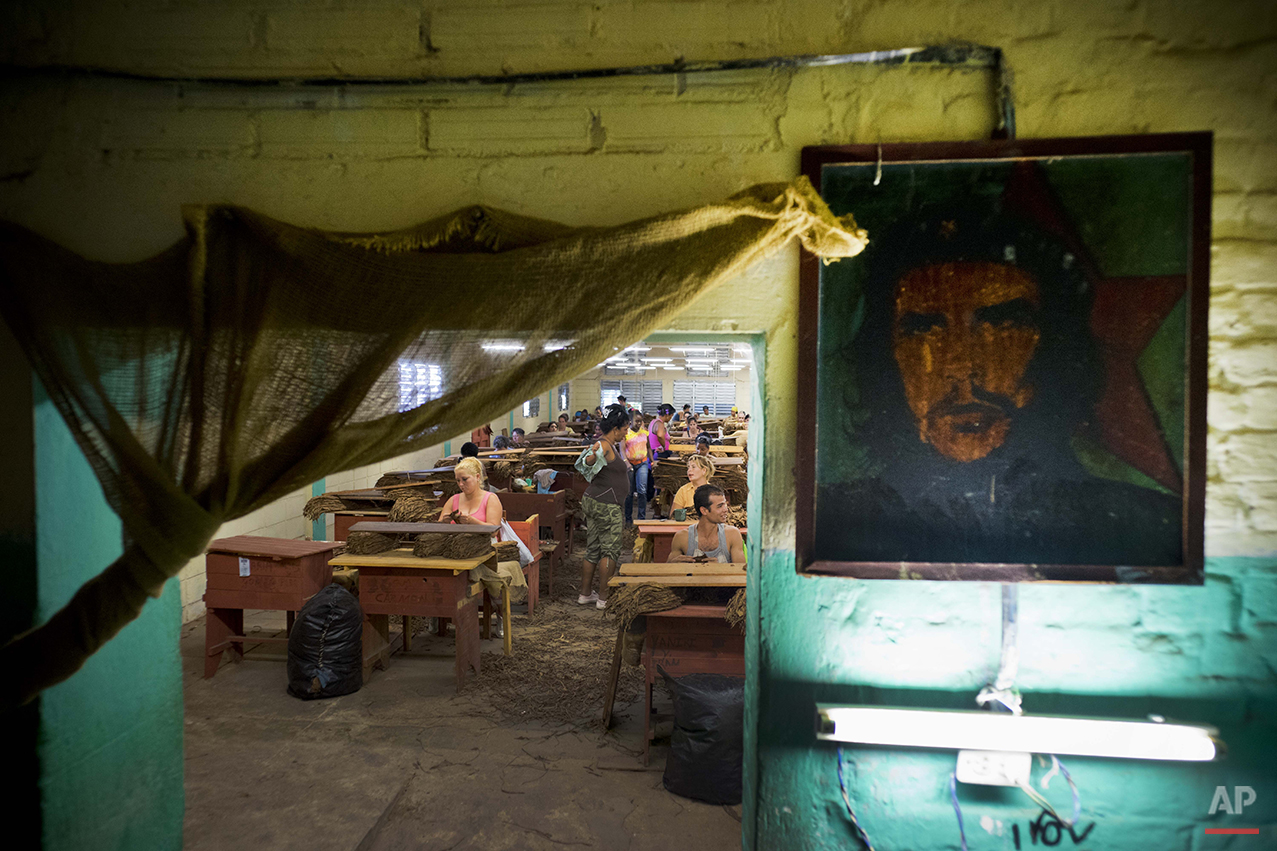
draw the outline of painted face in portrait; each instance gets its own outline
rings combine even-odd
[[[1040,303],[1039,285],[1019,267],[989,262],[948,262],[912,269],[897,281],[894,296],[892,348],[920,439],[950,459],[965,463],[986,457],[1005,442],[1013,426],[1013,413],[1033,400],[1034,390],[1024,377],[1042,337],[1036,316]]]

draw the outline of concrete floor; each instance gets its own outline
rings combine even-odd
[[[213,679],[202,680],[203,618],[184,627],[182,641],[185,708],[186,850],[295,849],[340,851],[594,848],[624,851],[687,849],[714,851],[740,848],[740,808],[709,805],[671,795],[662,788],[663,749],[654,747],[652,765],[645,770],[635,754],[641,745],[642,719],[635,706],[619,706],[612,732],[509,721],[465,693],[456,696],[450,639],[417,641],[411,654],[397,654],[386,671],[377,671],[357,694],[307,703],[287,695],[283,645],[260,645],[240,664],[225,663]],[[283,632],[283,613],[246,613],[245,631]],[[484,652],[500,653],[500,641],[484,641]],[[579,610],[582,617],[602,617],[602,612]]]

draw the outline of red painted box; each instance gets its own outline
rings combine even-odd
[[[206,589],[204,600],[207,609],[205,678],[210,677],[217,671],[224,650],[230,649],[235,660],[241,659],[243,652],[243,609],[287,611],[289,629],[295,614],[307,600],[332,581],[332,570],[328,563],[332,549],[341,546],[341,542],[315,542],[254,536],[237,536],[214,540],[209,546],[206,557]]]

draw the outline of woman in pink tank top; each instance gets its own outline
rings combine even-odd
[[[439,521],[463,524],[500,526],[503,516],[503,510],[499,497],[484,489],[485,475],[481,464],[477,459],[468,457],[458,462],[453,472],[460,492],[447,500],[440,514]]]

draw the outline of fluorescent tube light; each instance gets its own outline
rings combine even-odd
[[[1160,760],[1211,761],[1219,755],[1218,729],[1201,725],[1042,715],[1038,716],[980,711],[935,710],[816,704],[817,739],[884,746],[1016,752]]]
[[[669,347],[671,351],[679,352],[683,354],[692,353],[713,353],[714,349],[710,347]]]
[[[682,371],[682,367],[664,366],[663,369],[667,371]]]
[[[490,343],[482,343],[481,347],[484,351],[491,352],[520,352],[524,350],[525,346],[519,343],[499,342],[494,342]]]
[[[644,346],[640,344],[627,347],[624,351],[629,352],[645,352],[650,351],[650,347]]]

